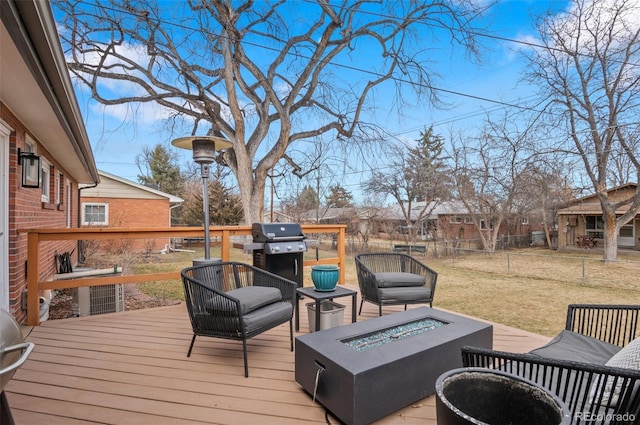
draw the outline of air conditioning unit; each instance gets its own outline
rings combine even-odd
[[[125,303],[124,288],[122,284],[110,284],[98,286],[74,288],[72,292],[72,311],[75,316],[81,317],[100,314],[120,312],[125,310]]]

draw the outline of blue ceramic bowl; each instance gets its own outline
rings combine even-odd
[[[329,265],[315,265],[317,266],[312,266],[311,275],[312,280],[316,291],[326,292],[335,290],[339,277],[339,269],[337,266]]]

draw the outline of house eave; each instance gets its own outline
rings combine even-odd
[[[0,2],[0,49],[2,56],[0,63],[0,87],[1,101],[22,122],[49,153],[77,182],[88,184],[100,182],[91,147],[77,102],[62,50],[49,2],[8,0]]]

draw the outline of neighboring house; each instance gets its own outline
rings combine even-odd
[[[426,210],[429,214],[421,223],[414,222],[413,226],[418,228],[417,234],[424,240],[439,240],[476,239],[480,237],[478,227],[473,220],[479,220],[478,224],[481,230],[489,230],[493,228],[493,223],[489,223],[470,212],[463,202],[455,200],[434,202]],[[529,235],[534,231],[539,231],[541,227],[539,219],[534,219],[527,216],[515,216],[505,218],[501,224],[499,235],[505,236],[520,236]],[[377,220],[391,220],[397,225],[396,230],[401,233],[406,230],[406,223],[403,215],[400,206],[392,206],[382,215]],[[414,203],[414,218],[424,207],[425,203]]]
[[[601,247],[604,230],[601,205],[596,195],[590,195],[578,199],[569,206],[558,211],[558,233],[559,237],[558,248],[577,246],[577,237],[587,236],[598,241]],[[640,248],[638,241],[638,235],[640,235],[640,223],[637,216],[620,229],[618,237],[618,248]],[[632,183],[609,189],[608,194],[610,200],[614,202],[630,198],[635,193],[637,184]],[[629,208],[625,206],[616,212],[622,214]]]
[[[405,218],[399,205],[393,205],[388,207],[376,209],[372,208],[321,208],[317,211],[313,209],[304,215],[304,221],[309,223],[348,224],[347,233],[357,230],[361,232],[378,233],[377,232],[402,234],[408,231]],[[478,229],[474,222],[474,217],[461,201],[449,201],[433,202],[426,210],[429,214],[421,221],[412,223],[418,237],[423,240],[434,240],[476,239],[480,237]],[[500,234],[504,236],[528,236],[535,231],[541,231],[541,219],[525,216],[514,216],[506,218],[501,225]],[[425,206],[425,202],[414,202],[413,207],[412,217],[416,217]],[[484,230],[492,229],[491,223],[486,223],[480,218],[480,228]]]
[[[21,308],[26,287],[27,235],[17,231],[32,228],[69,228],[78,226],[78,184],[98,184],[99,178],[90,144],[85,129],[66,65],[49,2],[34,0],[2,0],[0,4],[0,157],[0,216],[0,308],[7,310],[20,322],[24,321],[27,312]],[[55,273],[55,254],[74,250],[76,241],[41,243],[40,280],[45,280]]]
[[[171,209],[181,205],[184,199],[145,186],[99,170],[100,182],[97,186],[81,187],[81,227],[114,227],[145,228],[160,227],[165,228],[171,226]],[[156,239],[152,241],[135,240],[132,249],[158,251],[164,249],[169,240]]]

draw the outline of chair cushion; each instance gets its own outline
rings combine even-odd
[[[240,314],[245,315],[265,306],[282,300],[281,291],[277,288],[261,286],[246,286],[226,292],[226,294],[239,300],[241,309]],[[211,298],[207,305],[207,310],[212,313],[223,311],[227,312],[231,311],[235,312],[233,305],[224,297],[218,295]]]
[[[615,354],[620,351],[620,347],[600,340],[567,330],[563,330],[562,332],[546,345],[540,348],[530,351],[530,353],[541,357],[559,359],[603,365]]]
[[[640,337],[630,342],[617,353],[610,358],[606,363],[607,366],[636,370],[640,369]],[[598,402],[603,405],[607,405],[610,401],[613,406],[617,405],[622,388],[622,379],[618,379],[614,389],[614,377],[609,377],[604,385],[604,392],[602,396],[602,400],[600,400],[600,396],[602,384],[601,379],[594,382],[591,391],[592,402]]]
[[[401,287],[422,286],[426,285],[424,276],[403,272],[380,272],[375,274],[376,283],[379,288]]]
[[[253,334],[291,320],[293,316],[293,304],[286,302],[276,302],[247,314],[243,318],[245,327],[245,331],[249,334]]]
[[[427,303],[431,301],[431,289],[423,286],[407,286],[403,287],[379,288],[379,293],[381,302],[386,303],[396,303],[400,304],[409,303],[420,303],[422,302]]]

